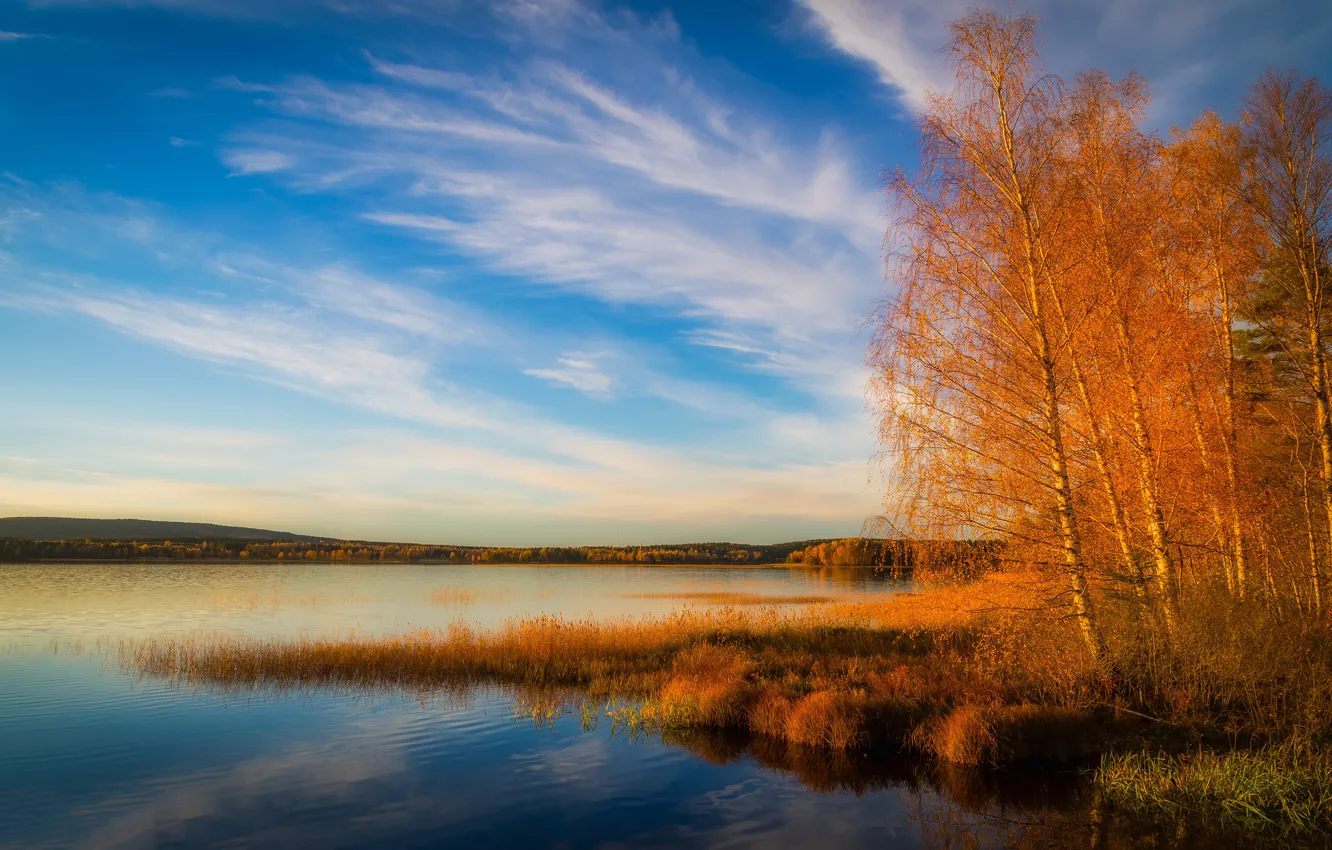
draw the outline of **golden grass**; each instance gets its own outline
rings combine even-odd
[[[662,724],[668,726],[692,726],[731,727],[743,724],[754,686],[749,678],[754,665],[748,654],[736,649],[708,644],[699,644],[676,655],[672,662],[670,675],[660,690],[656,705]]]
[[[495,630],[480,631],[460,623],[443,630],[424,630],[384,637],[305,638],[267,641],[241,637],[160,638],[122,643],[119,658],[132,669],[182,682],[228,687],[301,687],[326,685],[428,689],[496,683],[539,694],[543,690],[573,690],[587,698],[633,702],[632,712],[620,704],[616,716],[623,721],[667,728],[735,728],[814,748],[849,749],[880,741],[901,744],[913,728],[964,699],[1021,700],[1020,686],[982,675],[976,664],[977,633],[967,624],[973,615],[960,608],[949,628],[895,628],[870,622],[855,605],[814,605],[806,607],[690,607],[657,617],[570,620],[548,616],[514,618]],[[909,612],[909,621],[919,621],[919,604],[866,603],[881,621],[894,610]],[[535,697],[534,717],[551,708]]]
[[[931,718],[913,730],[909,739],[917,748],[953,764],[970,765],[993,765],[1039,757],[1067,760],[1097,752],[1100,744],[1082,713],[1065,708],[1025,704],[1017,705],[982,705],[965,702],[947,713]]]
[[[1048,583],[1040,577],[1021,573],[992,573],[966,584],[948,584],[928,585],[916,592],[900,593],[840,604],[832,614],[848,619],[866,619],[884,626],[902,629],[925,629],[954,628],[970,624],[986,616],[998,614],[1006,616],[1045,610],[1049,591]]]
[[[801,697],[791,708],[786,720],[784,738],[796,744],[834,749],[846,749],[865,742],[868,736],[865,726],[867,700],[863,693],[829,690],[820,690]]]
[[[497,683],[524,696],[535,719],[574,708],[638,729],[731,729],[821,751],[857,751],[879,744],[907,747],[959,765],[979,765],[1035,758],[1075,758],[1095,751],[1109,740],[1124,740],[1127,724],[1139,731],[1188,727],[1198,732],[1275,735],[1295,718],[1305,728],[1332,732],[1325,695],[1332,680],[1332,660],[1318,642],[1283,632],[1259,614],[1232,613],[1223,630],[1181,617],[1174,649],[1143,654],[1145,643],[1126,630],[1112,634],[1115,675],[1091,664],[1070,621],[1040,613],[1041,583],[1019,576],[997,575],[963,586],[941,585],[894,597],[804,606],[691,606],[660,616],[573,620],[548,616],[519,617],[488,631],[462,625],[382,637],[333,637],[267,640],[238,637],[159,638],[121,643],[119,659],[133,670],[190,684],[234,688],[339,686],[436,690]],[[1258,655],[1241,651],[1261,640],[1274,647]],[[1143,714],[1165,719],[1175,726],[1141,720]]]
[[[997,762],[998,750],[998,738],[985,708],[974,704],[962,704],[946,714],[931,719],[914,730],[910,739],[917,747],[951,763],[973,765]]]
[[[651,600],[667,600],[721,606],[738,605],[742,606],[795,605],[823,604],[838,601],[839,597],[823,595],[782,595],[729,591],[685,591],[681,592],[660,592],[629,594],[620,594],[618,598],[627,598]]]

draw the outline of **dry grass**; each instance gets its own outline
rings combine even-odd
[[[965,702],[946,714],[933,717],[913,730],[909,740],[918,748],[953,764],[970,765],[992,765],[1035,758],[1048,758],[1065,761],[1096,752],[1101,744],[1095,734],[1096,730],[1082,713],[1065,708],[1030,705],[980,705]]]
[[[744,724],[754,685],[749,680],[754,664],[746,653],[736,649],[707,644],[700,644],[677,654],[672,663],[670,676],[662,687],[657,700],[657,710],[663,725],[681,727],[699,726],[730,727]]]
[[[864,743],[868,737],[865,721],[867,699],[863,693],[842,691],[820,690],[802,697],[791,708],[786,720],[784,738],[796,744],[833,749],[846,749]]]
[[[964,703],[947,714],[932,718],[915,729],[910,739],[917,747],[947,761],[957,764],[973,765],[997,762],[999,753],[998,740],[988,708]]]
[[[687,591],[683,592],[661,592],[630,594],[620,594],[618,598],[626,598],[656,600],[667,600],[718,606],[751,606],[824,604],[838,601],[839,597],[823,595],[778,595],[730,591]]]
[[[478,631],[464,625],[378,638],[350,637],[263,641],[239,637],[159,638],[122,644],[119,657],[132,669],[184,682],[226,687],[301,687],[326,685],[426,689],[496,683],[530,691],[570,689],[592,700],[633,701],[632,713],[622,705],[616,710],[619,720],[668,728],[706,727],[744,730],[815,748],[848,749],[879,742],[899,745],[923,722],[979,695],[997,702],[1021,702],[1030,698],[1030,681],[984,669],[977,662],[984,643],[970,613],[960,612],[950,627],[896,628],[869,622],[851,606],[817,605],[803,608],[689,607],[661,617],[568,620],[549,616],[517,618],[492,631]],[[535,699],[534,717],[551,708]],[[892,607],[877,602],[877,620]]]
[[[916,592],[895,594],[869,600],[842,603],[833,614],[850,619],[865,619],[894,628],[911,629],[956,628],[996,614],[1003,617],[1047,610],[1045,602],[1049,595],[1049,584],[1042,577],[1021,573],[993,573],[967,584],[943,584],[927,586]]]
[[[533,716],[570,710],[567,693],[599,704],[581,709],[635,727],[733,729],[812,749],[853,751],[880,744],[909,747],[953,763],[976,766],[1038,758],[1073,759],[1138,734],[1194,741],[1200,735],[1245,737],[1281,735],[1294,726],[1314,734],[1332,734],[1327,695],[1332,678],[1332,642],[1300,635],[1248,609],[1231,611],[1224,617],[1181,618],[1175,645],[1168,651],[1135,634],[1126,620],[1113,634],[1114,675],[1089,663],[1071,622],[1039,614],[1040,582],[1016,576],[991,576],[967,586],[944,585],[892,598],[799,607],[697,606],[654,617],[571,620],[548,616],[516,618],[491,631],[461,626],[378,638],[350,637],[263,641],[239,637],[163,638],[121,644],[120,659],[134,670],[193,684],[236,688],[334,686],[435,690],[493,683],[532,695]]]

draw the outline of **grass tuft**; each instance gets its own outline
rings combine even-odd
[[[1104,756],[1094,778],[1108,800],[1124,811],[1171,819],[1192,818],[1216,825],[1250,831],[1296,835],[1332,832],[1332,753],[1298,740],[1256,749],[1220,752],[1205,750],[1183,755],[1142,752],[1121,753]]]
[[[699,726],[724,728],[744,725],[746,710],[752,698],[754,687],[749,678],[753,665],[747,654],[740,650],[708,644],[701,644],[679,653],[674,659],[670,676],[661,690],[658,702],[661,724],[667,727],[692,727]]]

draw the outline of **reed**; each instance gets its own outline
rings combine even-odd
[[[497,684],[517,694],[535,720],[574,710],[637,730],[731,730],[814,750],[857,752],[882,745],[913,750],[958,765],[1003,764],[1033,759],[1066,760],[1149,741],[1179,750],[1198,740],[1284,740],[1296,733],[1332,737],[1332,719],[1326,710],[1332,679],[1332,641],[1308,624],[1297,634],[1252,606],[1179,619],[1173,645],[1163,647],[1126,618],[1109,645],[1113,671],[1090,661],[1073,622],[1040,611],[1041,582],[1021,576],[993,575],[970,584],[923,587],[908,595],[803,606],[769,605],[688,606],[661,616],[584,619],[528,615],[486,631],[464,625],[379,637],[355,636],[265,640],[232,636],[161,637],[118,644],[118,659],[135,671],[191,685],[230,688],[352,687],[435,691]],[[1127,787],[1125,776],[1169,776],[1178,787],[1147,783],[1143,798],[1181,806],[1211,761],[1169,763],[1113,761],[1102,766],[1107,785]],[[1298,794],[1321,794],[1326,784],[1312,763],[1288,761]],[[1264,754],[1226,768],[1256,771],[1271,759]],[[1103,614],[1111,623],[1116,610],[1108,603]],[[1272,791],[1280,801],[1297,792]]]
[[[620,598],[656,600],[666,600],[705,605],[722,606],[753,606],[825,604],[839,601],[839,597],[824,595],[784,595],[729,591],[687,591],[683,592],[660,592],[629,594],[622,594]]]
[[[1030,682],[977,664],[987,650],[973,614],[961,608],[948,626],[898,628],[868,620],[856,605],[812,605],[800,608],[773,606],[689,607],[657,617],[571,620],[548,616],[519,617],[487,632],[458,623],[448,628],[379,637],[353,636],[266,640],[224,635],[153,638],[119,644],[119,659],[127,668],[179,682],[233,688],[334,686],[427,689],[494,683],[534,693],[563,689],[593,700],[616,701],[619,720],[660,728],[732,728],[817,748],[854,749],[877,743],[909,745],[912,729],[960,704],[982,698],[999,704],[1030,701]],[[892,604],[874,609],[877,620],[891,618]]]
[[[1181,755],[1141,752],[1122,753],[1104,756],[1094,778],[1110,802],[1122,810],[1177,821],[1185,818],[1256,833],[1271,832],[1292,836],[1332,832],[1332,753],[1304,741],[1293,740],[1252,750],[1218,751],[1203,750]]]

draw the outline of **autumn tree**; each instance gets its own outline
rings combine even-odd
[[[1265,232],[1267,302],[1253,318],[1265,331],[1272,353],[1283,357],[1298,375],[1313,410],[1311,428],[1319,453],[1318,476],[1325,519],[1323,558],[1332,547],[1332,489],[1332,401],[1327,362],[1329,311],[1328,273],[1329,245],[1332,233],[1332,94],[1315,79],[1269,71],[1255,84],[1246,101],[1244,137],[1249,149],[1250,175],[1243,189],[1248,206]],[[1315,610],[1322,610],[1322,587],[1326,566],[1315,559],[1313,581]]]
[[[1211,393],[1204,378],[1191,374],[1190,405],[1200,462],[1210,484],[1203,489],[1216,532],[1227,553],[1225,576],[1228,588],[1241,599],[1245,596],[1248,583],[1250,545],[1244,520],[1245,492],[1241,480],[1240,436],[1241,404],[1238,374],[1240,359],[1236,344],[1236,325],[1250,295],[1251,283],[1257,271],[1257,248],[1260,238],[1250,206],[1244,203],[1245,165],[1240,127],[1224,123],[1215,112],[1208,110],[1184,132],[1178,132],[1167,152],[1172,168],[1170,176],[1176,214],[1174,221],[1181,249],[1191,263],[1192,304],[1209,331],[1211,358],[1204,356],[1202,362],[1216,364],[1220,380]],[[1221,466],[1220,482],[1212,473]]]
[[[932,533],[991,534],[1024,540],[1048,555],[1064,574],[1072,613],[1092,655],[1101,656],[1105,646],[1097,625],[1078,516],[1066,410],[1067,344],[1055,313],[1069,263],[1069,188],[1060,168],[1066,141],[1063,84],[1043,71],[1035,47],[1035,19],[976,10],[952,24],[948,54],[957,84],[952,93],[931,95],[920,120],[922,163],[917,175],[892,174],[888,182],[897,208],[900,248],[889,268],[898,293],[881,317],[871,352],[882,437],[896,449],[897,475],[903,487],[902,519]]]

